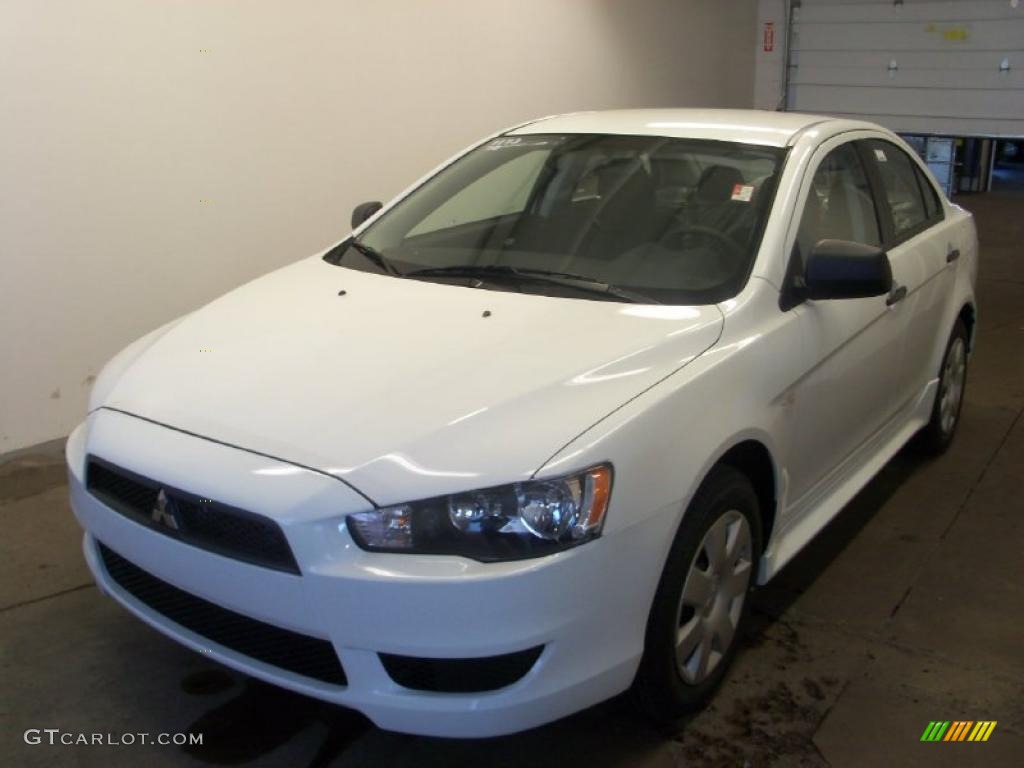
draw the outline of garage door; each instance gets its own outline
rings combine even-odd
[[[896,3],[864,0],[793,0],[790,63],[786,100],[789,110],[853,116],[880,123],[898,132],[960,136],[1024,136],[1024,0],[908,0]]]

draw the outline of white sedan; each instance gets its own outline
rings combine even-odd
[[[139,339],[109,362],[95,386],[88,416],[66,445],[73,510],[85,530],[84,553],[101,589],[155,629],[231,667],[286,688],[357,709],[383,728],[435,736],[490,736],[534,727],[628,690],[652,716],[668,720],[707,701],[734,656],[752,588],[771,579],[910,438],[934,452],[947,446],[957,426],[975,325],[976,234],[971,216],[947,200],[921,162],[897,136],[872,124],[796,114],[744,111],[651,110],[572,114],[536,120],[484,140],[457,156],[388,204],[368,203],[355,209],[352,235],[325,252],[266,275]]]

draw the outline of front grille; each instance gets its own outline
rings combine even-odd
[[[103,544],[98,542],[98,549],[107,572],[120,587],[153,610],[175,623],[215,643],[262,662],[311,678],[336,685],[346,685],[348,679],[330,642],[262,622],[219,606],[169,584],[138,567]]]
[[[453,693],[469,693],[495,690],[508,686],[522,678],[531,669],[543,650],[543,645],[526,650],[497,656],[447,659],[412,657],[379,653],[383,666],[393,681],[406,688],[425,691]]]
[[[86,484],[90,493],[110,508],[138,523],[188,544],[229,557],[265,567],[296,574],[300,571],[281,529],[275,522],[265,517],[162,484],[119,467],[96,457],[90,457],[87,466]],[[161,491],[165,494],[164,514],[153,514]]]

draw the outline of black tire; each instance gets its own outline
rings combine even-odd
[[[732,467],[719,464],[706,477],[686,511],[676,535],[655,595],[646,630],[645,649],[632,689],[633,699],[642,712],[660,725],[670,725],[683,715],[703,706],[720,683],[735,654],[749,610],[750,596],[756,577],[762,541],[761,522],[758,498],[748,477]],[[728,647],[704,679],[693,683],[685,681],[676,659],[676,638],[681,626],[680,606],[684,585],[692,565],[699,564],[705,537],[714,524],[733,511],[739,512],[747,520],[751,540],[750,575],[738,621]]]
[[[969,342],[967,330],[962,320],[958,320],[947,343],[939,373],[939,383],[929,422],[918,434],[916,438],[917,447],[926,454],[937,455],[944,453],[951,443],[959,424],[966,384]],[[949,385],[948,377],[950,372],[950,355],[958,343],[962,345],[963,355],[963,373],[959,396],[956,403],[954,417],[951,425],[943,417],[943,394]]]

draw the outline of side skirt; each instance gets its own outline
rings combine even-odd
[[[877,432],[870,437],[833,471],[802,497],[790,506],[786,522],[777,534],[761,559],[757,583],[764,584],[769,580],[846,506],[919,430],[928,423],[938,386],[938,378],[928,382],[917,397],[911,400],[902,408]]]

